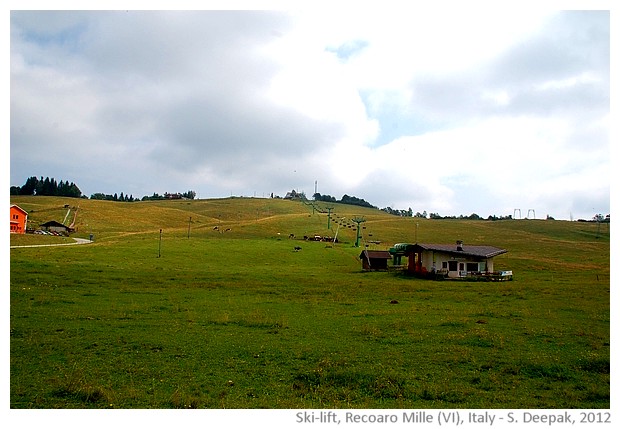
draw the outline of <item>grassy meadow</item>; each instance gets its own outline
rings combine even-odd
[[[334,219],[344,219],[327,230],[327,215],[302,202],[255,198],[125,203],[48,197],[11,197],[11,201],[28,211],[31,225],[77,213],[77,237],[95,236],[93,243],[73,246],[16,248],[10,249],[10,408],[610,408],[610,241],[608,224],[536,220],[472,221],[400,218],[372,209],[334,204]],[[514,270],[514,281],[497,283],[420,280],[395,272],[362,272],[354,230],[345,221],[356,216],[364,216],[363,242],[380,241],[369,248],[386,249],[399,242],[420,242],[486,244],[506,248],[509,252],[494,259],[496,270]],[[58,237],[11,235],[11,246],[72,241]],[[338,232],[338,244],[303,241],[303,235],[332,235]]]

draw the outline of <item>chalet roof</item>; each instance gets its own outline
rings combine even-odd
[[[469,245],[463,244],[459,246],[455,244],[432,244],[418,243],[407,247],[408,251],[424,250],[445,253],[453,255],[461,255],[477,257],[490,258],[494,257],[507,252],[507,250],[493,246],[483,245]]]
[[[45,223],[41,224],[42,227],[61,227],[68,228],[64,225],[54,220],[52,220]]]
[[[360,259],[364,258],[369,259],[391,259],[392,256],[389,251],[368,250],[364,250],[360,253],[359,257]]]
[[[23,209],[17,205],[15,204],[11,204],[10,208],[15,208],[19,210],[25,214],[27,214],[27,212]]]
[[[393,245],[395,246],[390,249],[390,253],[396,255],[404,255],[416,252],[425,251],[432,251],[457,256],[468,256],[480,258],[491,258],[507,252],[507,250],[493,246],[483,245],[467,245],[458,243],[456,244],[437,244],[417,243],[415,244],[401,243]]]

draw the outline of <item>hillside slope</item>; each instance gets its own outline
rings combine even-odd
[[[157,234],[161,228],[168,237],[216,238],[243,239],[293,236],[298,239],[316,235],[335,237],[344,245],[352,246],[356,242],[357,225],[352,219],[362,219],[360,247],[387,249],[400,242],[452,243],[460,239],[469,244],[486,244],[506,248],[509,253],[499,259],[515,264],[540,265],[544,259],[555,264],[582,263],[589,261],[603,261],[594,266],[609,275],[609,224],[537,220],[507,220],[497,221],[409,218],[397,217],[376,209],[333,203],[328,206],[323,203],[312,204],[282,199],[238,198],[134,202],[130,203],[54,197],[34,197],[14,196],[10,203],[19,205],[29,212],[29,225],[32,229],[49,220],[69,223],[75,218],[76,236],[87,237],[91,234],[100,242],[128,235]],[[331,207],[329,221],[327,207]],[[11,237],[12,243],[19,238]]]
[[[478,221],[399,218],[377,210],[334,204],[328,230],[325,209],[293,201],[242,198],[124,203],[44,197],[19,197],[12,200],[30,212],[31,225],[77,213],[75,236],[95,235],[94,243],[78,246],[10,249],[11,401],[12,408],[365,408],[608,408],[610,395],[610,259],[608,226],[577,222],[532,220]],[[489,244],[509,250],[495,259],[495,270],[513,269],[515,281],[494,283],[421,280],[396,272],[363,272],[350,221],[363,216],[361,246],[386,249],[398,242],[423,242]],[[303,235],[334,235],[338,231],[339,243],[303,241]],[[25,238],[47,242],[60,237],[30,234],[10,236],[12,244]]]

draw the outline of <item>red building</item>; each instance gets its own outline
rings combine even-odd
[[[23,234],[26,232],[26,228],[28,213],[16,205],[10,205],[10,233],[16,233]]]

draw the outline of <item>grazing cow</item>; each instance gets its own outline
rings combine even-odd
[[[302,248],[298,246],[297,246],[295,247],[294,248],[294,249],[296,252],[302,250]]]
[[[295,237],[296,236],[292,233],[290,234],[289,235],[289,239],[294,239]]]

